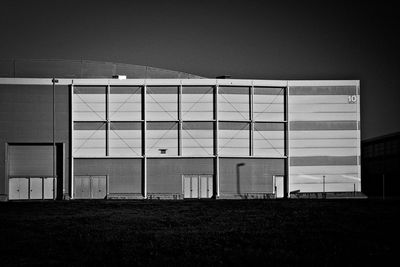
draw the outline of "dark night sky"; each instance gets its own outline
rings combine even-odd
[[[210,78],[229,73],[234,78],[260,79],[361,79],[362,139],[400,131],[399,54],[400,24],[394,4],[385,3],[371,4],[342,1],[319,1],[298,3],[294,1],[172,1],[80,1],[2,1],[0,9],[0,59],[81,59],[118,62],[151,66],[187,72]]]

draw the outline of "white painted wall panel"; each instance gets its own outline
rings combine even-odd
[[[74,120],[79,121],[98,121],[105,120],[105,114],[106,106],[105,101],[106,97],[105,94],[76,94],[76,92],[73,96],[74,106]]]
[[[105,131],[101,129],[97,130],[74,130],[74,146],[73,150],[74,152],[74,156],[105,156],[106,150]]]
[[[290,113],[290,119],[293,121],[338,121],[336,120],[345,121],[352,121],[357,120],[357,114],[355,113],[342,113],[344,112],[338,113],[340,112],[334,113],[312,113],[314,112],[304,113],[297,112],[295,113]]]
[[[141,119],[141,95],[139,90],[138,93],[130,94],[109,94],[109,119],[113,121],[132,121]]]
[[[110,156],[141,156],[142,151],[141,142],[141,130],[115,130],[111,129],[109,135],[109,152]]]
[[[352,148],[328,148],[324,147],[318,148],[292,148],[291,146],[290,153],[291,157],[297,157],[318,156],[355,156],[357,155],[357,151],[356,147]]]

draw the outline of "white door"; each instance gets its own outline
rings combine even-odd
[[[76,199],[89,199],[91,198],[90,181],[90,176],[75,176],[75,180],[74,187],[75,193],[74,195]]]
[[[200,198],[211,198],[213,193],[212,175],[201,175],[199,176],[200,184]]]
[[[92,176],[91,179],[91,190],[92,190],[91,194],[93,199],[104,199],[106,196],[106,176]]]
[[[9,196],[8,196],[10,200],[14,200],[19,199],[19,178],[11,178],[13,179],[9,179]]]
[[[44,199],[54,199],[54,197],[55,179],[52,177],[47,177],[43,179],[44,186],[44,190],[43,195],[44,193]]]
[[[284,196],[284,177],[282,176],[273,176],[275,177],[274,182],[275,180],[275,193],[277,198],[283,198]]]
[[[210,175],[208,177],[208,193],[207,197],[210,198],[213,196],[213,177],[214,176]]]
[[[192,176],[191,183],[191,198],[199,198],[199,181],[198,176]]]
[[[30,199],[42,199],[43,193],[42,191],[43,187],[42,187],[43,185],[42,178],[30,178],[30,184],[29,182],[30,188]]]
[[[11,200],[28,199],[29,193],[29,182],[28,178],[10,178],[9,181],[9,199]]]
[[[199,177],[200,181],[200,198],[208,198],[208,177],[206,176],[201,176]]]
[[[184,198],[211,198],[213,194],[213,180],[212,175],[183,175],[183,190]]]
[[[184,175],[183,177],[183,181],[184,185],[183,184],[184,189],[183,187],[184,194],[184,198],[190,198],[191,196],[191,191],[190,193],[191,187],[191,177],[189,176]]]

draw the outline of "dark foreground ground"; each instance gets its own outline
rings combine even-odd
[[[0,203],[0,266],[27,265],[99,265],[103,266],[122,265],[263,265],[332,265],[383,265],[393,259],[398,263],[400,252],[400,200],[258,200],[228,201],[224,200],[212,201],[152,201],[82,201],[48,202],[14,202]]]

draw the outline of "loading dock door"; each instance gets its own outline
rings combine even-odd
[[[76,199],[104,199],[107,194],[107,176],[75,176],[74,191],[74,195]]]
[[[213,182],[212,175],[184,175],[183,178],[183,188],[184,198],[210,198],[212,197],[213,187],[212,180]]]

